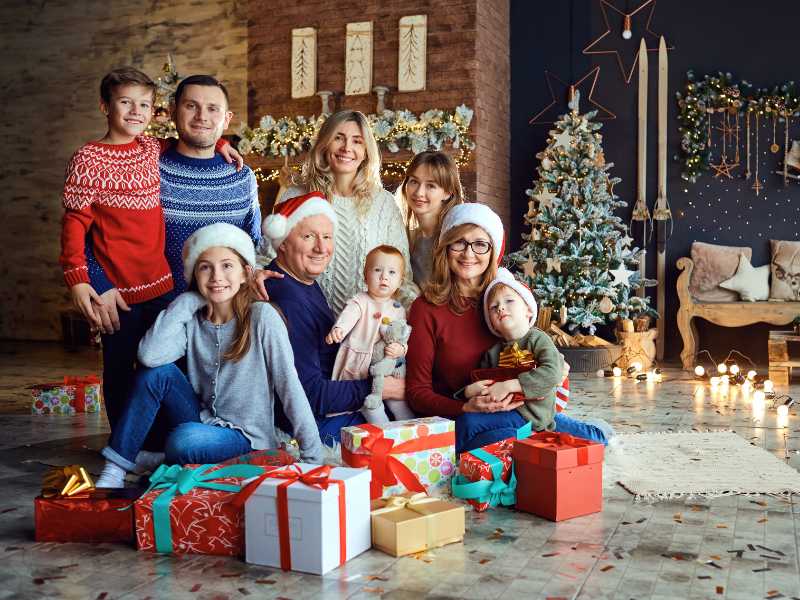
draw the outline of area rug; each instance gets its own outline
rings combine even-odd
[[[691,496],[714,497],[737,494],[766,494],[783,495],[800,492],[800,473],[766,450],[752,445],[736,433],[729,431],[712,432],[684,432],[680,433],[660,432],[616,435],[607,454],[604,467],[606,483],[616,482],[640,500],[656,500]]]

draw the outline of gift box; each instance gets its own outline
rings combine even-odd
[[[287,466],[292,464],[296,461],[294,457],[286,451],[282,449],[267,449],[254,451],[224,461],[218,464],[222,466],[241,464],[247,464],[265,467],[274,467]]]
[[[135,522],[137,546],[140,551],[168,553],[188,553],[230,556],[242,556],[244,548],[244,516],[242,506],[233,502],[241,488],[241,481],[264,473],[264,467],[247,464],[229,465],[187,465],[183,467],[162,465],[151,475],[149,489],[135,502]]]
[[[514,443],[517,439],[523,439],[531,435],[531,424],[527,423],[518,429],[514,438],[510,438],[470,451],[464,452],[459,456],[458,473],[452,482],[452,492],[455,497],[467,500],[478,513],[497,506],[513,506],[516,501],[516,477],[514,472],[512,454]]]
[[[427,496],[423,493],[408,492],[401,495],[372,501],[371,522],[372,546],[395,557],[420,552],[448,544],[462,541],[465,533],[465,510],[462,505]]]
[[[370,472],[366,470],[296,463],[287,468],[271,470],[249,483],[237,501],[245,500],[246,542],[246,561],[250,563],[322,575],[370,548],[370,501],[369,494]]]
[[[602,464],[604,453],[603,444],[561,433],[551,432],[540,432],[526,439],[516,441],[512,454],[517,478],[517,499],[516,508],[554,521],[558,521],[602,511]]]
[[[476,369],[471,372],[471,378],[472,382],[483,380],[491,380],[496,382],[500,382],[518,378],[520,374],[530,371],[535,366],[535,362],[533,365]],[[561,412],[566,408],[570,398],[569,379],[567,376],[558,387],[557,385],[555,392],[556,406],[556,411]],[[513,396],[514,401],[521,401],[525,400],[524,394],[516,393]]]
[[[455,471],[455,430],[453,421],[438,416],[418,419],[391,422],[383,425],[366,424],[341,428],[342,459],[350,467],[367,467],[372,471],[371,492],[372,499],[409,492],[426,492],[430,495],[440,495],[448,492],[450,481]]]
[[[31,387],[32,399],[31,414],[51,414],[72,415],[83,412],[92,413],[101,411],[101,381],[98,377],[92,375],[83,377],[65,376],[62,382],[58,382],[39,384]]]

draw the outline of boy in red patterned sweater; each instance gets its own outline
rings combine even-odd
[[[159,156],[166,146],[166,141],[143,135],[152,117],[156,85],[147,75],[131,67],[125,67],[109,72],[100,84],[100,108],[107,118],[107,132],[102,139],[84,144],[73,154],[67,169],[63,195],[62,246],[60,262],[75,305],[93,326],[103,334],[103,392],[109,421],[112,431],[126,399],[132,378],[139,341],[169,300],[167,293],[173,289],[172,274],[164,254],[165,228],[160,198]],[[113,287],[100,296],[92,285],[92,277],[107,277]],[[217,148],[228,160],[242,158],[222,139]],[[100,269],[91,269],[93,262]]]

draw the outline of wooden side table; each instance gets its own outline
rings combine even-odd
[[[790,357],[788,350],[788,342],[800,342],[800,336],[791,331],[770,331],[768,342],[769,374],[769,379],[776,385],[790,385],[791,367],[800,367],[800,357],[796,357],[793,361]]]

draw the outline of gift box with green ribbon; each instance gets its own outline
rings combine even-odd
[[[516,491],[517,481],[513,466],[512,452],[515,441],[531,436],[531,423],[527,424],[516,431],[516,437],[503,440],[478,449],[462,453],[459,458],[458,475],[452,480],[452,496],[466,500],[479,512],[499,506],[513,506],[516,502]]]
[[[138,549],[142,551],[166,553],[188,553],[233,556],[244,556],[244,512],[241,505],[236,505],[234,501],[241,489],[242,480],[263,474],[266,468],[250,464],[220,465],[202,465],[170,466],[162,465],[151,475],[149,488],[135,504],[135,524]]]

